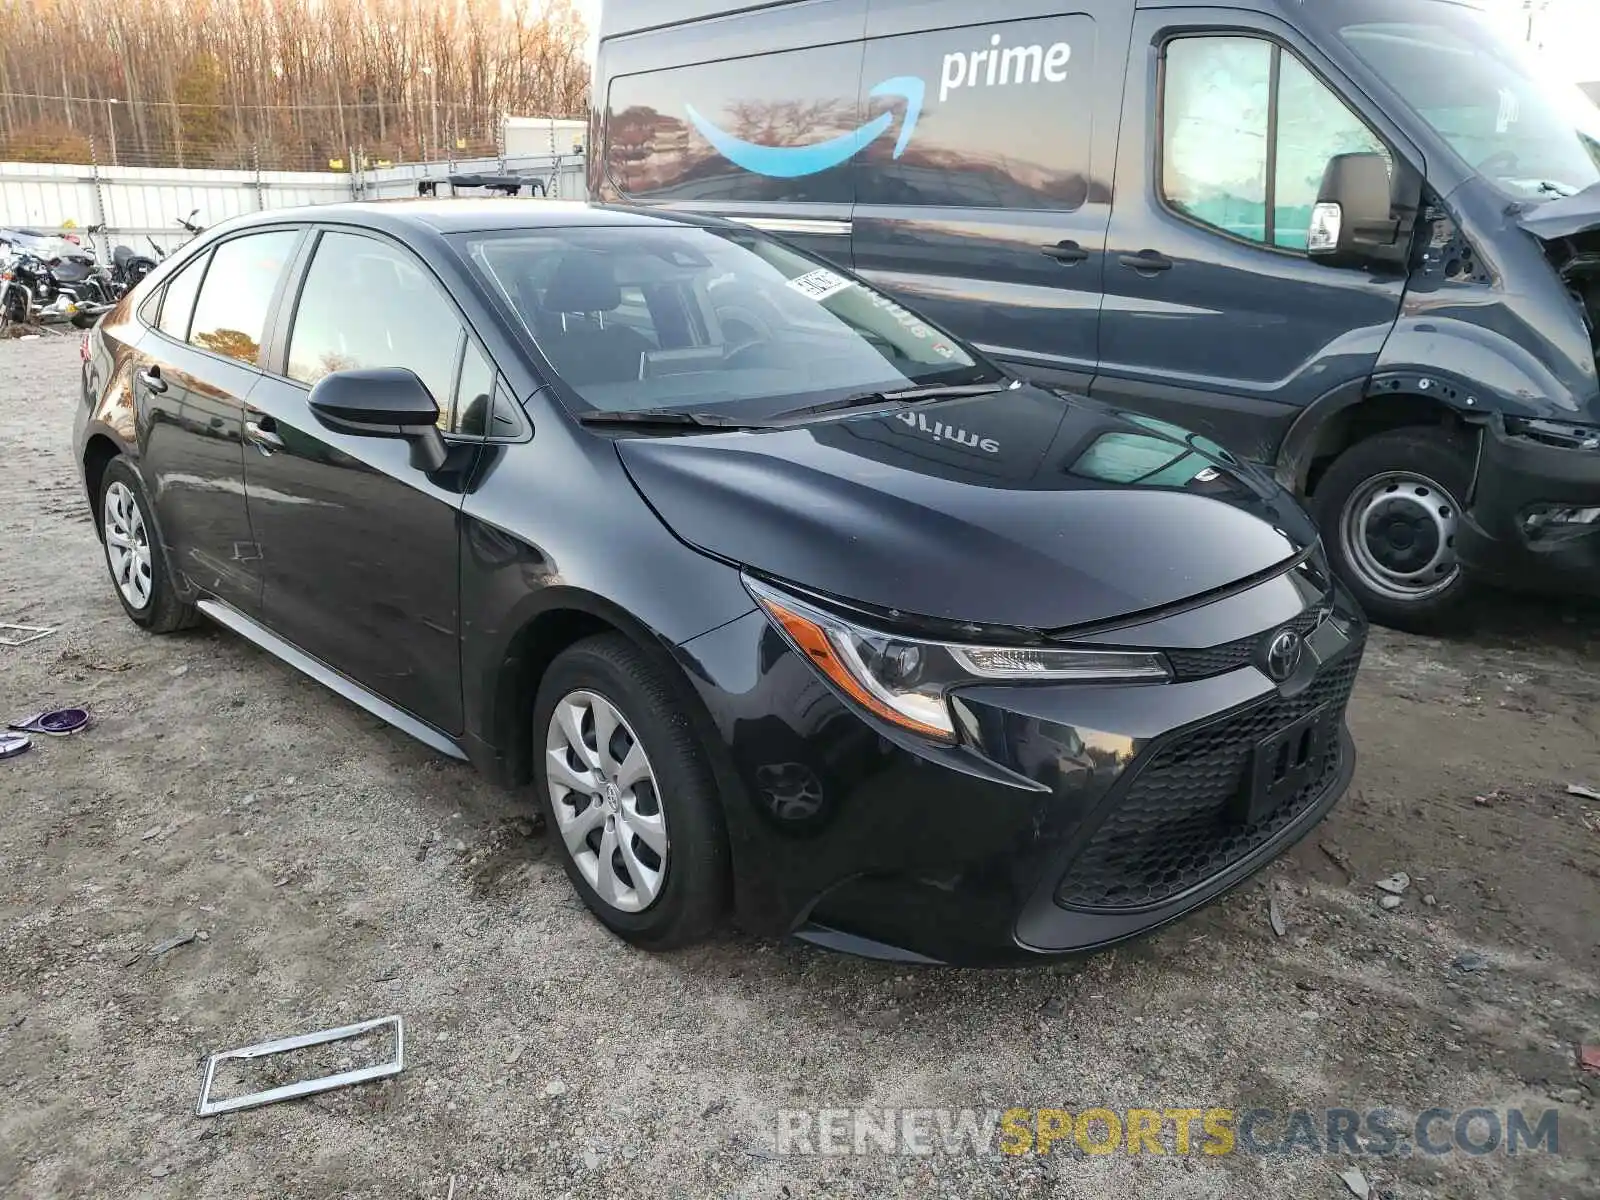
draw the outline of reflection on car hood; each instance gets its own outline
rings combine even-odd
[[[1517,221],[1527,231],[1544,240],[1571,237],[1593,228],[1600,228],[1600,183],[1575,194],[1551,200],[1529,207],[1517,215]]]
[[[1217,590],[1282,564],[1315,540],[1315,531],[1298,504],[1261,472],[1238,465],[1218,447],[1158,422],[1116,414],[1096,404],[1024,386],[991,396],[920,405],[894,414],[863,415],[777,431],[622,439],[617,450],[637,487],[672,530],[691,545],[766,574],[864,605],[946,620],[1053,630],[1121,617]]]

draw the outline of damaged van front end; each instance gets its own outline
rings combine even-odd
[[[1483,427],[1476,484],[1468,520],[1462,526],[1461,558],[1477,570],[1509,585],[1600,596],[1600,188],[1600,183],[1577,194],[1523,207],[1511,220],[1536,241],[1571,302],[1565,313],[1551,315],[1560,323],[1581,327],[1588,358],[1575,345],[1567,372],[1573,384],[1564,395],[1528,397],[1545,415],[1496,414]]]

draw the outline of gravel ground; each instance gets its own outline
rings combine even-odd
[[[1600,622],[1593,607],[1497,603],[1472,641],[1440,642],[1376,632],[1350,718],[1363,759],[1351,795],[1307,842],[1223,902],[1145,941],[1064,965],[991,973],[886,966],[729,933],[694,951],[653,958],[610,938],[579,906],[526,797],[494,790],[223,631],[147,637],[117,607],[68,449],[77,385],[76,337],[0,342],[0,619],[59,627],[53,637],[0,652],[2,715],[73,702],[93,708],[94,727],[0,765],[0,1196],[49,1196],[846,1196],[1343,1197],[1351,1165],[1393,1197],[1596,1197],[1598,1075],[1580,1070],[1574,1046],[1600,1041],[1600,804],[1566,792],[1573,781],[1600,788]],[[1560,1153],[1421,1156],[1084,1154],[1066,1140],[1049,1157],[987,1153],[778,1155],[778,1110],[834,1107],[1392,1109],[1405,1120],[1431,1107],[1557,1110]],[[407,1068],[395,1079],[209,1120],[192,1115],[207,1052],[394,1012],[406,1017]],[[1397,870],[1414,881],[1391,911],[1373,882]],[[153,944],[198,930],[202,937],[152,958]],[[1287,931],[1277,938],[1268,920],[1273,896]]]

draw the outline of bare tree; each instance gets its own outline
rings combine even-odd
[[[569,0],[117,0],[0,0],[0,157],[77,162],[92,151],[103,161],[167,165],[253,166],[322,170],[364,149],[369,159],[492,153],[503,115],[578,116],[585,110],[588,82],[583,21]]]

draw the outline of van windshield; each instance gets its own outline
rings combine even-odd
[[[755,417],[862,393],[998,381],[1001,374],[954,339],[861,282],[754,230],[669,226],[555,227],[462,236],[467,259],[506,303],[561,380],[593,409],[616,412],[664,408],[699,410],[736,405],[743,416]]]
[[[1524,46],[1508,41],[1483,12],[1439,0],[1338,0],[1332,5],[1317,5],[1317,18],[1333,25],[1344,44],[1396,90],[1422,120],[1444,138],[1465,160],[1509,196],[1527,200],[1554,199],[1600,183],[1600,110],[1576,85],[1559,82]]]

